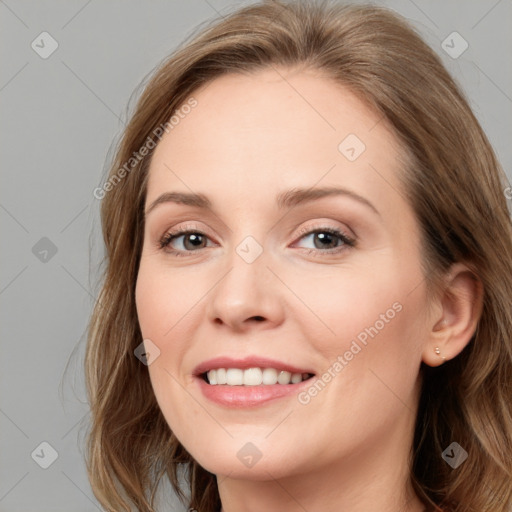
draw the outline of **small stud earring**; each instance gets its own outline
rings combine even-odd
[[[436,347],[435,349],[435,353],[438,355],[442,354],[441,353],[440,349],[438,348],[440,347]],[[446,359],[446,357],[445,356],[441,356],[444,362]]]

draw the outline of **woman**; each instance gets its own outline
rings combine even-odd
[[[506,201],[506,178],[486,137],[460,91],[435,54],[400,17],[381,7],[272,1],[242,8],[206,29],[172,55],[150,78],[123,136],[106,183],[99,191],[106,256],[103,287],[90,325],[86,364],[88,390],[93,419],[88,441],[88,471],[95,495],[107,510],[153,510],[159,482],[165,475],[190,509],[206,512],[305,510],[419,512],[424,510],[505,512],[512,505],[512,312],[512,229]]]

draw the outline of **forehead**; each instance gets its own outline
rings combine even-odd
[[[147,196],[148,203],[165,190],[204,192],[214,198],[231,198],[254,203],[268,199],[269,192],[314,185],[330,186],[343,185],[374,198],[383,194],[396,195],[399,185],[396,173],[400,151],[396,138],[384,119],[369,108],[346,88],[315,72],[280,68],[271,68],[248,74],[227,74],[210,82],[190,95],[198,102],[195,107],[180,115],[180,120],[162,139],[155,149],[150,168]]]

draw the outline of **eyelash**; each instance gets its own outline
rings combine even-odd
[[[347,247],[355,247],[356,243],[355,239],[347,235],[343,232],[337,229],[329,227],[322,227],[318,228],[312,228],[301,233],[299,240],[308,235],[323,233],[327,233],[336,236],[342,241],[342,245],[337,247],[325,250],[317,249],[306,249],[308,254],[332,254],[339,253],[347,249]],[[196,229],[186,229],[167,232],[158,242],[158,248],[174,256],[181,257],[187,257],[187,253],[194,253],[199,251],[186,251],[171,249],[167,248],[173,240],[182,236],[189,234],[196,234],[209,238],[206,234]]]

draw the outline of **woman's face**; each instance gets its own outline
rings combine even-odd
[[[258,480],[294,475],[349,461],[351,469],[385,452],[397,457],[409,453],[419,388],[418,374],[427,333],[425,280],[420,266],[420,230],[410,205],[405,200],[397,177],[399,146],[385,123],[346,89],[312,72],[285,70],[262,70],[252,75],[225,75],[192,94],[198,105],[185,109],[155,149],[149,172],[144,243],[136,291],[138,319],[152,361],[148,368],[156,399],[172,431],[189,452],[208,472]],[[208,207],[197,200],[183,201],[169,193],[208,198]],[[209,385],[203,376],[209,369],[212,381]],[[167,247],[159,248],[167,234]]]

